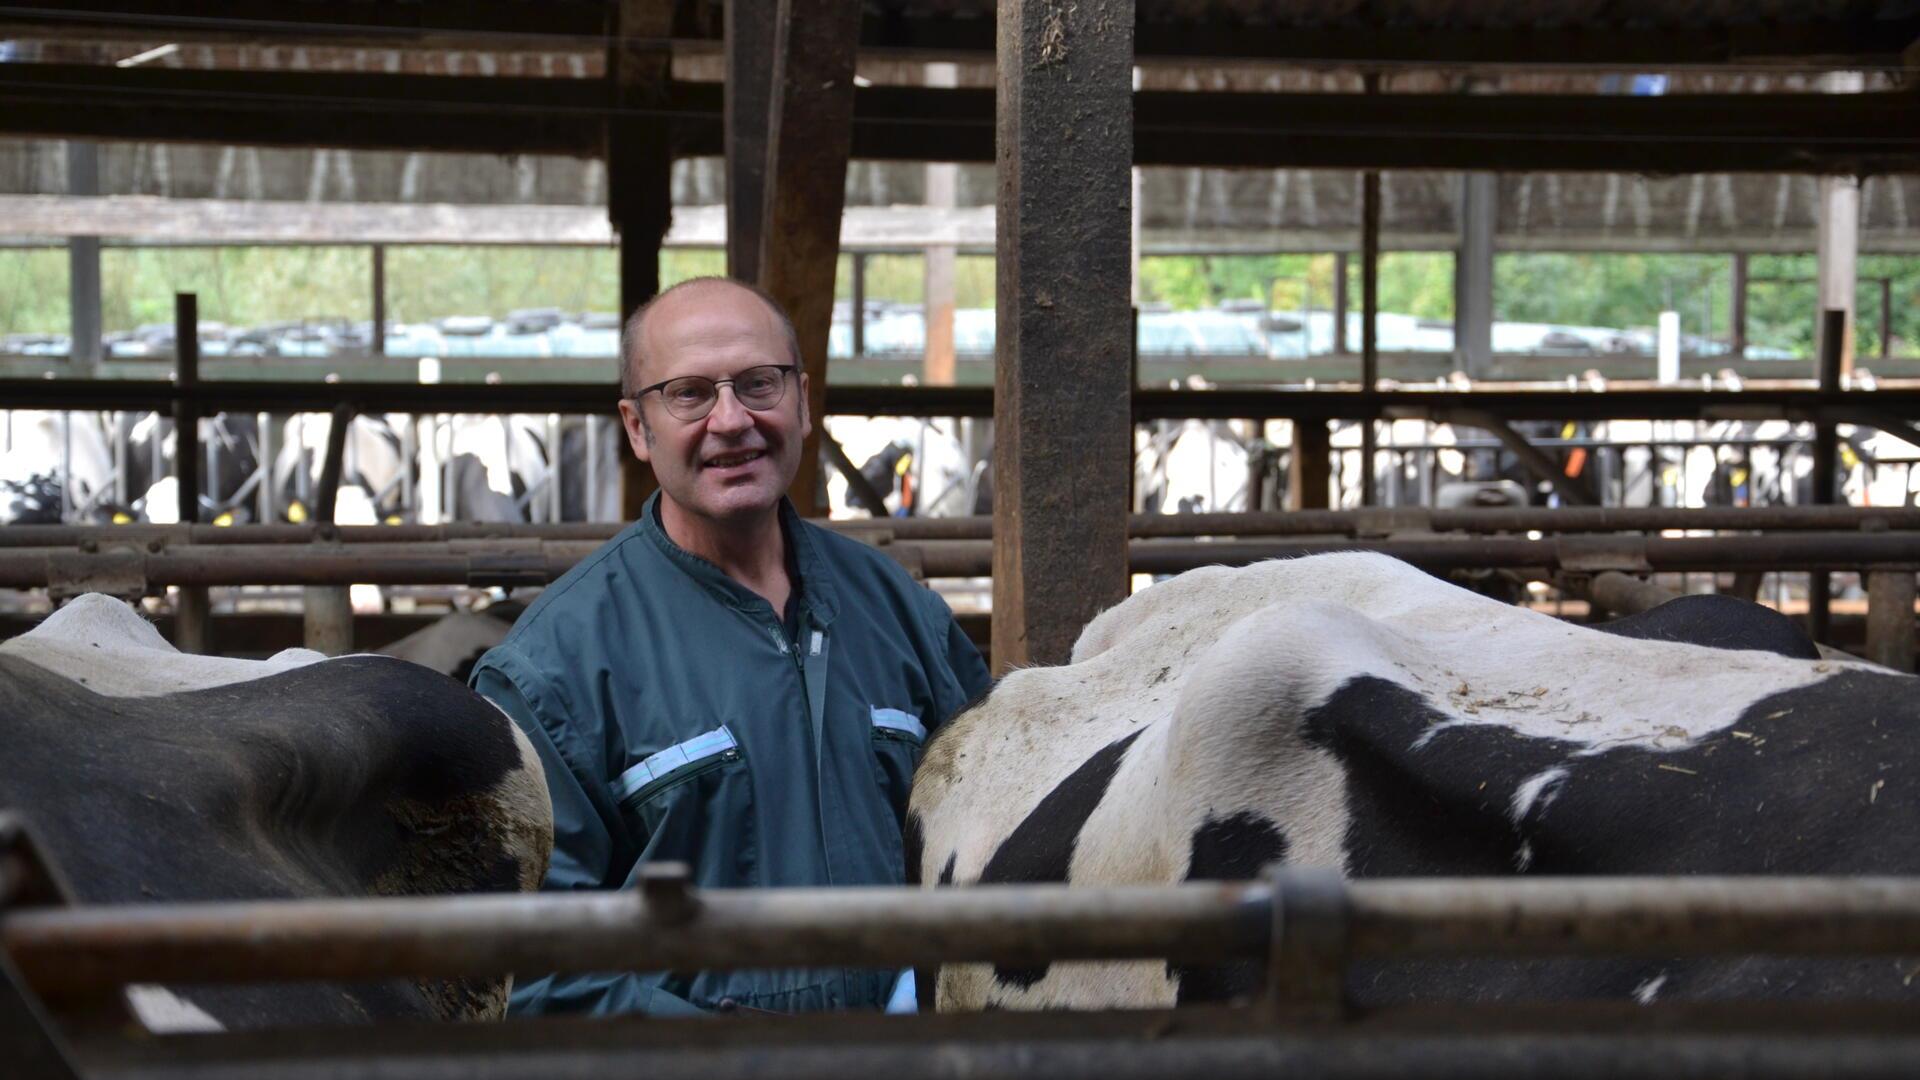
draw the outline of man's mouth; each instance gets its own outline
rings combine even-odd
[[[759,459],[764,456],[765,450],[751,450],[709,457],[705,463],[708,468],[733,468],[743,466]]]

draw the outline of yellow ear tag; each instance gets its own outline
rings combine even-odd
[[[287,517],[290,522],[296,524],[304,523],[308,516],[305,508],[300,502],[295,501],[288,507]]]

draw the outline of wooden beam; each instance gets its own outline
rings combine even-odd
[[[671,185],[672,157],[668,122],[661,113],[667,103],[672,54],[660,44],[671,31],[674,0],[618,0],[607,56],[615,115],[607,124],[608,218],[619,236],[620,312],[623,320],[660,291],[660,249],[672,221]],[[650,468],[631,454],[621,456],[620,496],[623,520],[637,520],[645,501],[658,486]]]
[[[1816,370],[1822,395],[1842,395],[1851,311],[1837,308],[1822,311],[1816,343],[1819,351]],[[1818,506],[1836,503],[1838,494],[1838,438],[1836,417],[1817,417],[1814,427],[1812,490],[1812,502]],[[1807,633],[1816,643],[1826,643],[1830,628],[1831,575],[1822,570],[1809,574],[1807,621]]]
[[[1000,52],[997,79],[998,252],[995,404],[992,654],[997,669],[1066,662],[1082,626],[1127,595],[1127,519],[1132,458],[1130,301],[1133,0],[1001,0],[998,6]]]
[[[1365,393],[1377,391],[1379,376],[1378,321],[1378,284],[1381,202],[1380,175],[1377,171],[1368,171],[1362,174],[1361,337],[1361,387]],[[1377,497],[1374,466],[1377,448],[1377,420],[1369,417],[1363,420],[1361,459],[1361,501],[1364,506],[1374,506]],[[1344,321],[1344,310],[1340,317]]]
[[[1290,19],[1283,9],[1264,13],[1258,23],[1167,16],[1161,10],[1137,28],[1140,61],[1256,60],[1332,62],[1393,61],[1424,65],[1698,65],[1818,59],[1833,68],[1898,65],[1903,44],[1920,36],[1920,19],[1911,16],[1822,18],[1788,12],[1767,19],[1715,20],[1710,15],[1664,24],[1656,17],[1623,21],[1570,18],[1550,26],[1461,16],[1459,7],[1445,8],[1442,19],[1330,18],[1308,5]],[[504,51],[561,49],[601,31],[601,6],[587,3],[530,4],[513,0],[429,0],[399,4],[288,4],[274,0],[89,0],[82,11],[63,11],[45,3],[32,12],[0,12],[0,27],[11,36],[95,40],[108,35],[148,35],[164,41],[245,41],[287,45],[305,42]],[[994,22],[979,14],[911,13],[891,8],[863,17],[859,33],[860,52],[878,57],[979,59],[994,51]],[[692,20],[678,29],[677,49],[707,51],[716,44],[712,22]]]
[[[826,512],[821,450],[828,385],[828,349],[854,103],[854,59],[860,0],[779,0],[773,60],[758,282],[783,305],[792,320],[809,380],[807,407],[813,424],[790,495],[801,514],[812,516]]]
[[[1910,93],[1812,94],[1691,94],[1656,97],[1579,95],[1315,94],[1143,91],[1135,94],[1134,164],[1241,167],[1630,172],[1773,172],[1850,175],[1920,171],[1920,95]],[[0,72],[0,135],[594,156],[604,152],[602,127],[613,110],[599,82],[573,79],[238,71],[19,64]],[[875,86],[855,94],[852,153],[857,159],[981,162],[993,161],[993,99],[985,89]],[[717,156],[724,150],[722,88],[715,84],[673,83],[667,97],[676,156]]]
[[[724,0],[725,46],[726,272],[735,279],[758,281],[766,196],[765,181],[768,157],[768,129],[772,105],[773,52],[775,43],[777,7],[762,0]]]

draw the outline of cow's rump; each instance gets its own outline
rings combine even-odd
[[[1352,876],[1905,873],[1920,869],[1920,798],[1895,788],[1913,769],[1920,724],[1920,681],[1860,665],[1795,658],[1804,641],[1776,614],[1723,598],[1651,615],[1610,634],[1475,596],[1383,556],[1345,554],[1193,572],[1144,591],[1091,622],[1066,666],[1016,671],[933,740],[912,796],[914,861],[923,880],[1148,883],[1246,878],[1268,861],[1337,867]],[[1357,969],[1350,989],[1363,1003],[1413,999],[1850,993],[1901,998],[1916,993],[1892,962],[1755,962],[1476,963]],[[1176,970],[1136,963],[1017,970],[948,966],[937,983],[943,1008],[1149,1005],[1230,997],[1254,985],[1251,969]],[[1677,641],[1691,625],[1721,648]]]
[[[30,633],[0,646],[0,716],[8,748],[0,760],[0,804],[23,812],[82,902],[181,901],[516,891],[538,887],[551,845],[551,818],[542,773],[528,743],[504,715],[457,683],[424,668],[384,657],[356,656],[330,660],[300,650],[257,662],[179,655],[135,613],[114,599],[80,597]],[[412,1016],[498,1016],[504,1009],[505,981],[389,981],[359,986],[175,987],[190,1007],[229,1027]]]

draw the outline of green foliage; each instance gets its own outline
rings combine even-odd
[[[69,325],[68,257],[65,248],[0,249],[0,333],[27,332],[65,333]]]
[[[619,301],[618,254],[611,248],[511,247],[454,247],[432,246],[387,249],[388,318],[407,323],[456,315],[502,316],[517,308],[556,307],[566,312],[617,312]],[[663,277],[684,262],[662,258]],[[711,271],[700,269],[683,277]]]
[[[244,247],[106,248],[102,254],[103,324],[108,333],[171,320],[175,292],[197,292],[203,319],[241,326],[306,318],[371,318],[371,253],[367,247]],[[1495,257],[1496,319],[1645,329],[1655,326],[1660,310],[1679,310],[1685,332],[1725,339],[1730,335],[1731,258],[1717,255],[1513,253]],[[558,307],[567,312],[614,311],[618,302],[618,257],[610,248],[412,246],[386,249],[388,317],[397,321],[423,321],[459,314],[503,315],[516,308]],[[1261,299],[1280,309],[1331,310],[1336,260],[1329,254],[1281,254],[1262,256],[1155,256],[1141,259],[1142,300],[1184,310],[1214,306],[1227,299]],[[1810,255],[1757,255],[1749,258],[1748,341],[1811,356],[1816,326],[1815,258]],[[66,250],[53,248],[0,249],[0,332],[66,332],[69,323]],[[1859,260],[1857,354],[1868,359],[1880,353],[1883,288],[1890,290],[1894,354],[1912,354],[1920,343],[1920,257],[1872,254]],[[1380,264],[1381,309],[1437,320],[1453,318],[1453,256],[1445,252],[1392,252]],[[919,304],[924,294],[924,261],[918,254],[875,254],[866,259],[866,296],[878,300]],[[972,309],[995,306],[994,260],[987,255],[963,255],[956,260],[956,304]],[[662,284],[725,272],[724,252],[717,249],[673,249],[661,254]],[[843,254],[835,286],[839,300],[852,296],[852,257]],[[1348,303],[1357,310],[1360,295],[1358,259],[1349,257]]]

